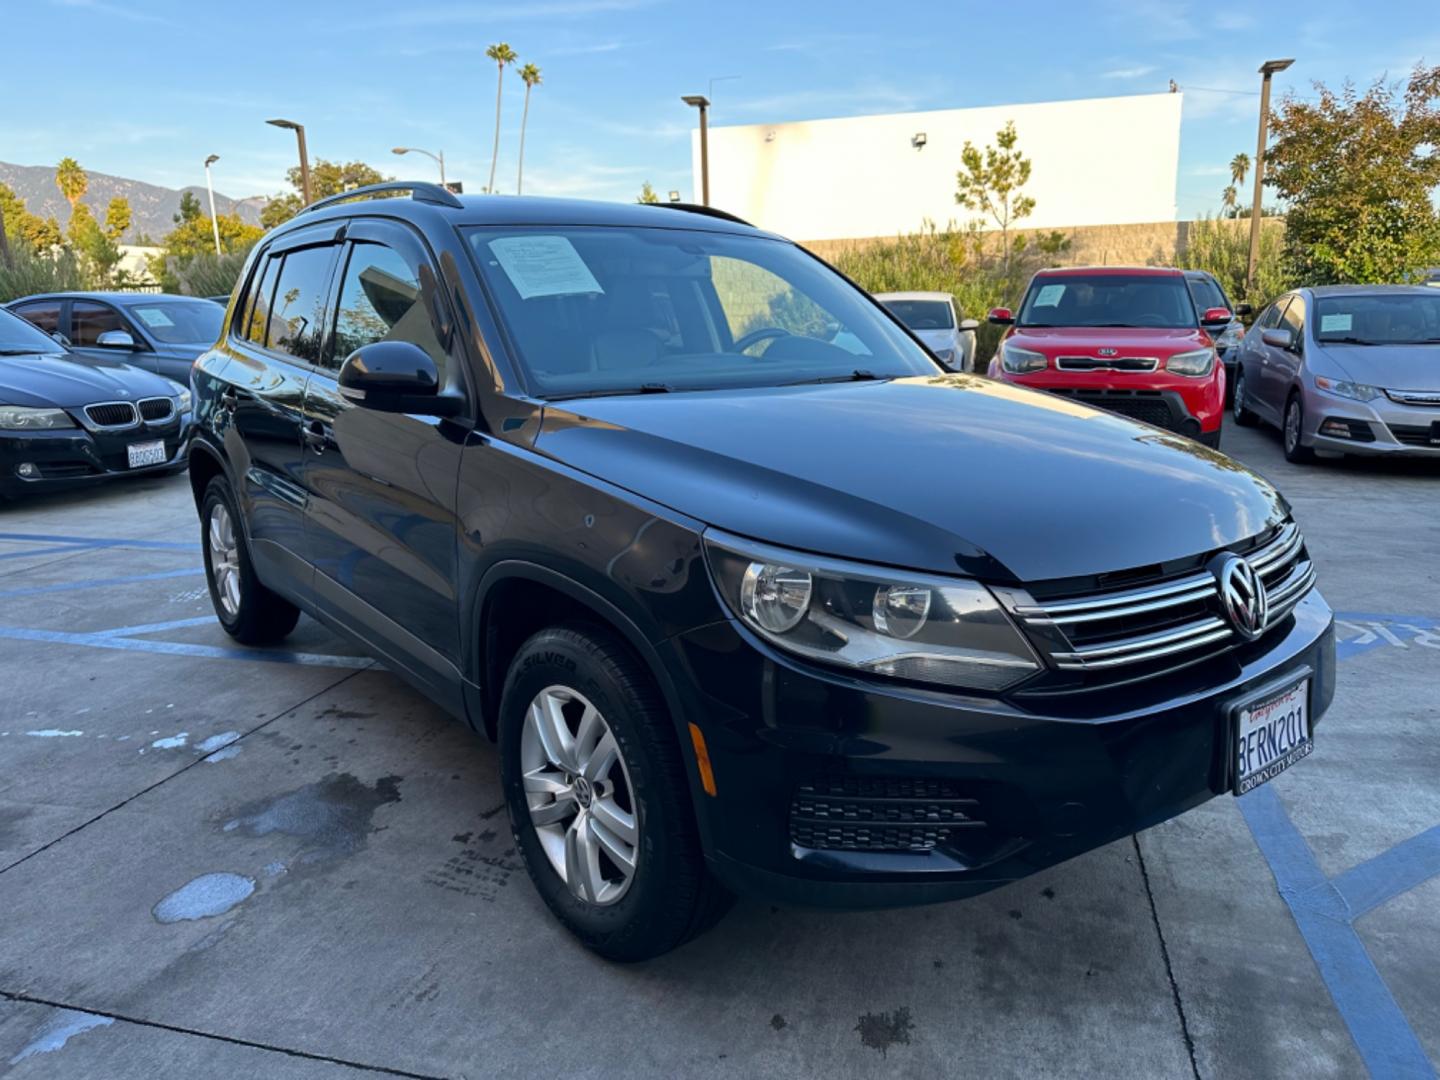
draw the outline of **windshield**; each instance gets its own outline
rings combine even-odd
[[[1418,293],[1360,294],[1316,297],[1314,309],[1314,328],[1317,341],[1373,345],[1440,344],[1440,294]]]
[[[553,396],[777,385],[806,382],[937,374],[938,366],[867,298],[828,268],[791,244],[767,238],[668,228],[519,226],[464,229],[481,273],[535,393]]]
[[[161,343],[183,345],[212,345],[218,340],[225,311],[210,300],[165,300],[132,304],[128,309],[129,313],[145,327],[145,331]]]
[[[913,330],[952,329],[954,324],[950,304],[942,300],[883,300],[882,304],[906,326]]]
[[[1033,279],[1025,297],[1017,323],[1029,327],[1108,327],[1195,328],[1199,322],[1184,279],[1180,275],[1101,274],[1039,275]]]
[[[1219,285],[1213,280],[1207,277],[1200,278],[1188,278],[1187,281],[1196,309],[1201,312],[1211,308],[1224,308],[1229,310],[1230,306]]]
[[[63,347],[47,334],[39,330],[26,320],[10,311],[0,308],[0,355],[7,354],[11,355],[41,353],[63,353]]]

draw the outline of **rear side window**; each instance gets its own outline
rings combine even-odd
[[[355,350],[378,341],[407,341],[419,346],[434,360],[443,378],[448,359],[425,299],[426,284],[434,288],[433,275],[419,273],[399,252],[382,244],[364,241],[355,245],[349,258],[338,303],[333,347],[327,366],[337,368]]]
[[[309,363],[318,363],[323,342],[327,293],[335,247],[331,245],[290,250],[284,254],[273,297],[265,346]]]
[[[11,309],[16,314],[20,315],[39,329],[47,333],[53,333],[59,330],[59,318],[60,306],[58,302],[45,301],[17,306]]]
[[[72,305],[70,339],[75,346],[95,346],[100,335],[108,331],[127,329],[118,313],[107,305],[84,301],[77,301]]]

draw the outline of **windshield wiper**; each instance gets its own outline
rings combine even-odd
[[[25,355],[54,355],[55,353],[49,351],[24,347],[20,347],[0,346],[0,355],[12,356]]]
[[[670,393],[674,388],[668,384],[659,382],[651,382],[632,387],[607,388],[550,395],[547,400],[556,401],[587,398],[649,394]]]
[[[1352,336],[1343,336],[1341,337],[1322,337],[1318,339],[1322,344],[1342,343],[1364,346],[1378,346],[1386,343]]]
[[[872,381],[883,381],[894,376],[879,376],[868,370],[862,369],[856,369],[845,375],[824,376],[782,384],[788,386],[823,384],[830,383]]]

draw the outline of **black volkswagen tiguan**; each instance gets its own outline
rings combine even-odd
[[[1184,438],[1055,397],[943,370],[882,306],[807,251],[715,210],[484,196],[461,198],[419,183],[383,185],[315,204],[267,237],[249,259],[219,341],[194,371],[199,432],[190,465],[213,601],[225,630],[245,644],[283,638],[303,610],[351,638],[473,728],[497,740],[515,844],[551,911],[593,950],[626,961],[661,954],[708,925],[734,891],[814,905],[879,907],[975,895],[1169,818],[1224,792],[1244,793],[1310,753],[1312,728],[1333,698],[1334,632],[1304,541],[1281,495],[1245,468]]]

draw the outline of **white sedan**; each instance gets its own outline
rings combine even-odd
[[[975,319],[960,319],[951,294],[943,292],[913,291],[875,294],[875,298],[919,338],[944,365],[954,371],[973,372],[976,347],[975,331],[979,324]]]

